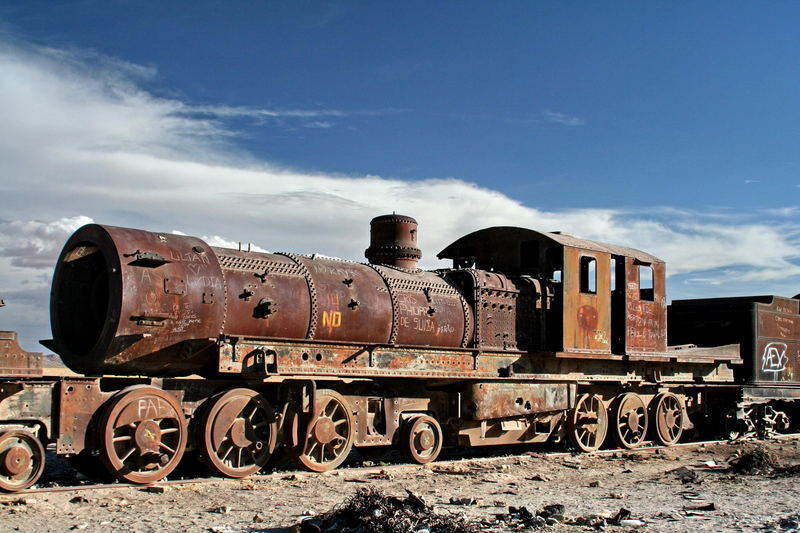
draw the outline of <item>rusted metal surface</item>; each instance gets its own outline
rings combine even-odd
[[[210,399],[199,424],[203,435],[200,441],[200,453],[207,465],[217,474],[227,477],[240,478],[256,473],[266,464],[275,448],[277,437],[277,416],[269,402],[254,390],[238,388],[221,393]]]
[[[463,416],[473,419],[482,420],[524,416],[535,414],[565,410],[570,407],[570,385],[563,383],[546,384],[542,383],[516,383],[484,382],[469,384],[463,392]]]
[[[401,439],[401,447],[404,453],[409,460],[418,464],[428,464],[437,458],[443,446],[443,433],[439,422],[433,417],[426,415],[420,415],[409,418],[405,423]]]
[[[419,260],[422,256],[422,251],[418,248],[417,237],[417,223],[414,218],[402,215],[393,214],[376,217],[370,222],[370,245],[364,253],[371,264],[381,264],[411,270],[416,269]]]
[[[213,248],[198,238],[93,225],[79,229],[66,244],[56,269],[51,304],[54,340],[50,344],[74,370],[92,374],[112,373],[150,377],[64,378],[35,382],[16,379],[0,382],[0,421],[19,423],[56,442],[58,453],[99,455],[107,469],[122,479],[147,483],[170,473],[186,448],[195,449],[220,476],[239,477],[258,471],[279,444],[287,445],[304,467],[320,472],[341,465],[352,446],[401,446],[413,462],[431,462],[447,438],[472,445],[542,442],[558,432],[581,450],[594,450],[603,443],[610,419],[622,447],[638,446],[644,437],[651,409],[655,411],[663,442],[674,442],[685,427],[684,409],[700,410],[708,392],[731,386],[740,354],[738,347],[704,342],[703,336],[677,341],[686,346],[666,347],[665,263],[638,250],[516,228],[489,228],[459,239],[439,255],[454,259],[454,268],[429,272],[418,269],[417,223],[409,217],[391,215],[373,220],[367,264],[324,257]],[[759,300],[760,312],[739,318],[736,327],[751,323],[750,336],[725,343],[752,342],[748,393],[791,399],[800,369],[791,366],[800,332],[797,300]],[[755,353],[770,355],[759,369],[754,366]],[[770,373],[789,377],[766,381],[763,367]],[[192,373],[209,379],[169,378]]]
[[[40,428],[43,436],[49,436],[53,434],[54,391],[53,382],[44,381],[12,380],[2,380],[0,384],[0,421],[10,422],[39,430]]]
[[[422,271],[412,272],[390,267],[372,265],[385,281],[393,310],[392,331],[388,344],[445,347],[463,347],[472,341],[472,311],[458,290],[435,273]]]
[[[345,397],[333,390],[317,390],[311,419],[307,425],[301,447],[298,451],[298,459],[301,465],[310,471],[323,472],[336,468],[345,460],[353,445],[355,421],[352,412],[352,408]]]
[[[456,354],[431,357],[403,347],[456,348],[512,352],[550,352],[550,356],[616,360],[622,357],[670,362],[676,354],[667,352],[663,261],[636,250],[595,243],[560,234],[539,233],[517,228],[490,228],[459,240],[440,254],[461,261],[471,251],[478,262],[493,262],[492,271],[469,269],[427,272],[383,264],[363,264],[320,257],[249,252],[212,248],[196,238],[90,225],[76,232],[64,248],[55,277],[52,308],[54,339],[52,345],[73,369],[86,372],[161,375],[224,372],[263,374],[295,372],[326,373],[332,368],[348,374],[417,370],[416,376],[469,375],[480,377],[471,358]],[[269,368],[271,354],[255,354],[256,358],[214,344],[217,338],[249,338],[343,343],[368,349],[371,358],[366,366],[353,350],[300,352],[300,359],[275,356]],[[374,227],[371,260],[387,260],[392,250],[405,252],[417,243],[414,219],[393,215]],[[650,287],[639,278],[641,269],[652,269]],[[526,276],[516,277],[495,271],[495,264]],[[78,319],[89,322],[83,329],[74,327]],[[612,275],[620,283],[612,290]],[[397,345],[394,351],[379,348]]]
[[[322,341],[352,341],[356,339],[364,343],[387,343],[390,336],[393,310],[390,299],[385,291],[385,284],[380,275],[367,266],[352,262],[302,257],[296,259],[307,268],[313,280],[317,296],[317,311],[315,339]]]
[[[56,443],[58,454],[76,454],[89,447],[96,448],[99,444],[97,430],[97,418],[100,408],[113,393],[101,391],[99,378],[93,379],[65,379],[54,384],[54,390],[58,397],[58,426],[59,430]]]
[[[140,385],[127,388],[116,394],[105,408],[98,427],[100,434],[100,456],[107,469],[118,479],[135,483],[148,483],[160,480],[176,468],[182,457],[187,443],[187,423],[179,400],[169,393],[154,387]]]
[[[609,425],[609,417],[605,403],[600,395],[587,393],[580,396],[576,401],[575,407],[569,412],[567,422],[567,433],[570,440],[575,447],[586,452],[595,451],[602,445],[606,437]]]
[[[393,443],[401,425],[403,413],[419,413],[440,411],[444,412],[443,404],[446,400],[441,393],[426,393],[407,386],[403,392],[392,390],[383,390],[370,396],[355,396],[348,393],[347,398],[355,413],[355,427],[354,446],[372,446],[389,445]],[[420,394],[416,398],[413,394]]]
[[[193,237],[93,225],[80,228],[67,243],[56,268],[51,304],[54,341],[47,342],[73,370],[86,373],[174,375],[202,372],[216,354],[212,340],[222,335],[363,343],[453,347],[464,346],[472,341],[473,313],[458,290],[437,274],[382,265],[368,265],[318,257],[247,252],[213,248]]]
[[[563,319],[563,352],[599,354],[611,354],[611,324],[610,320],[611,312],[610,276],[609,271],[610,257],[602,252],[592,251],[575,248],[564,248],[564,272],[562,276]],[[591,272],[586,264],[587,259],[595,265]],[[581,277],[594,277],[591,284]]]
[[[545,330],[545,317],[543,309],[549,301],[543,295],[541,281],[531,278],[510,278],[502,274],[471,269],[458,269],[443,274],[466,298],[470,311],[464,314],[468,318],[474,317],[474,333],[467,328],[469,338],[474,337],[474,342],[464,342],[462,346],[473,346],[481,350],[534,351],[543,347],[543,334]]]
[[[317,375],[374,377],[378,376],[448,378],[492,377],[498,375],[499,369],[476,371],[476,353],[472,351],[433,349],[423,349],[415,347],[362,346],[285,342],[272,342],[245,339],[233,344],[224,344],[221,348],[219,372],[231,374],[247,374],[256,376],[277,375]]]
[[[665,263],[654,263],[642,264],[634,258],[625,258],[627,275],[626,286],[626,352],[631,354],[642,353],[665,352],[667,345],[667,313],[665,283]],[[640,276],[643,269],[652,269],[652,289],[643,288],[644,282]]]
[[[48,346],[59,354],[71,370],[92,375],[105,373],[166,375],[196,372],[208,363],[210,340],[219,334],[225,317],[225,281],[216,255],[206,243],[197,238],[106,226],[88,225],[76,231],[66,244],[57,262],[51,297],[51,323],[54,339]]]
[[[0,490],[16,492],[32,486],[39,478],[44,470],[45,460],[45,450],[36,435],[24,428],[15,428],[0,431]]]
[[[305,338],[308,332],[312,305],[304,268],[289,257],[276,254],[255,254],[242,251],[214,248],[223,270],[227,294],[220,297],[226,300],[226,322],[230,324],[233,334],[244,336],[272,336],[280,338]]]
[[[533,270],[543,271],[547,260],[547,249],[554,246],[559,249],[568,248],[580,249],[633,258],[648,263],[662,263],[660,259],[639,250],[582,239],[561,232],[540,232],[520,227],[493,227],[476,231],[460,238],[448,246],[436,256],[441,259],[452,259],[457,262],[463,262],[470,259],[480,269],[495,269],[508,275],[526,274]]]
[[[5,377],[41,377],[43,374],[43,354],[34,352],[28,352],[19,347],[17,333],[13,331],[0,331],[0,376]]]
[[[653,416],[654,437],[659,444],[668,446],[677,443],[681,436],[683,431],[683,419],[686,417],[684,404],[680,397],[670,392],[662,392],[651,401]]]
[[[460,423],[458,431],[458,441],[460,445],[479,446],[531,443],[546,442],[554,433],[563,419],[563,413],[488,420],[465,420]]]
[[[646,438],[649,425],[649,414],[647,404],[644,398],[637,393],[627,392],[620,395],[611,402],[609,419],[612,435],[619,446],[623,448],[630,449],[640,446]]]

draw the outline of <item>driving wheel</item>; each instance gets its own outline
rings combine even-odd
[[[608,414],[602,398],[598,395],[584,394],[577,400],[575,408],[570,411],[567,426],[568,436],[573,445],[585,452],[590,452],[599,449],[605,439],[608,427]]]
[[[101,419],[100,457],[110,473],[121,480],[133,483],[151,483],[166,477],[178,464],[186,447],[187,425],[180,403],[174,396],[163,390],[149,386],[134,386],[120,392],[110,400]]]
[[[315,409],[300,445],[302,448],[297,455],[297,459],[302,466],[310,471],[323,472],[336,468],[344,461],[352,448],[353,440],[354,419],[350,408],[345,398],[337,392],[332,390],[321,389],[316,391]]]
[[[222,393],[208,400],[209,406],[201,419],[200,428],[202,432],[201,445],[201,457],[216,474],[227,477],[238,478],[250,475],[260,470],[268,461],[274,449],[277,433],[275,413],[268,401],[254,390],[239,388]]]

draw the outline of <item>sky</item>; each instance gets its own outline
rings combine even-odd
[[[800,2],[470,2],[173,2],[0,0],[0,296],[8,305],[0,311],[0,329],[18,330],[24,349],[41,350],[37,340],[49,338],[49,288],[55,260],[68,235],[89,222],[197,235],[218,246],[250,241],[262,249],[323,254],[362,261],[372,217],[394,211],[418,218],[424,267],[444,267],[434,255],[461,235],[488,226],[513,225],[544,231],[563,230],[585,238],[642,249],[667,261],[669,299],[757,294],[797,295],[800,288]]]

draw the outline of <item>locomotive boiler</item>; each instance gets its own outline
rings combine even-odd
[[[282,446],[306,469],[324,472],[343,463],[353,447],[396,446],[417,464],[435,460],[444,444],[476,446],[567,440],[578,450],[593,451],[608,442],[630,449],[649,441],[672,445],[688,430],[717,418],[727,420],[729,432],[788,428],[800,393],[797,380],[787,371],[778,385],[755,386],[740,368],[753,368],[752,350],[739,351],[748,338],[698,334],[690,328],[698,320],[690,313],[678,313],[670,333],[682,343],[668,346],[665,263],[639,250],[580,239],[568,234],[499,226],[476,231],[447,246],[437,257],[454,261],[451,269],[419,270],[418,228],[415,219],[397,214],[373,218],[366,264],[320,256],[218,248],[194,237],[96,225],[83,226],[67,241],[56,266],[51,296],[52,340],[44,342],[80,377],[50,378],[35,370],[0,381],[0,488],[18,490],[35,482],[43,460],[42,445],[49,443],[89,474],[101,467],[124,481],[148,483],[170,474],[190,449],[216,474],[239,478],[259,471]],[[772,328],[770,341],[795,348],[800,330]],[[800,325],[797,301],[781,308]]]
[[[185,375],[195,373],[210,375],[218,371],[214,352],[219,338],[262,338],[373,345],[433,346],[441,348],[466,348],[473,338],[473,313],[462,293],[436,273],[415,268],[421,252],[416,246],[416,223],[409,217],[390,215],[373,220],[373,241],[367,252],[370,264],[286,253],[260,253],[211,247],[198,238],[95,225],[82,227],[69,239],[57,264],[52,292],[51,317],[54,339],[51,346],[71,369],[81,373],[137,375]]]

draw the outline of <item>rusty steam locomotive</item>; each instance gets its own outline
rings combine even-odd
[[[797,298],[761,297],[674,302],[667,314],[664,262],[642,251],[584,240],[562,233],[546,233],[511,227],[492,227],[463,236],[437,255],[453,261],[453,268],[433,271],[418,270],[417,223],[410,216],[388,215],[373,219],[366,263],[286,253],[261,253],[212,247],[199,238],[96,225],[83,226],[67,241],[56,266],[51,296],[52,340],[42,342],[82,377],[45,377],[39,355],[20,351],[12,332],[0,336],[0,488],[14,491],[31,486],[41,474],[47,444],[84,467],[95,461],[121,480],[146,484],[166,477],[191,449],[219,476],[244,477],[260,470],[280,446],[287,449],[307,470],[324,471],[340,466],[354,446],[399,446],[417,464],[434,461],[445,443],[477,446],[567,439],[578,449],[591,452],[604,444],[608,432],[619,447],[634,448],[651,439],[666,446],[677,442],[685,431],[710,419],[724,420],[727,434],[787,429],[797,416],[800,393],[800,317]]]

